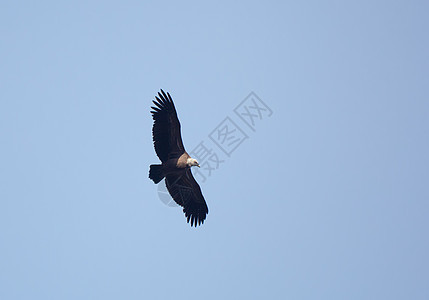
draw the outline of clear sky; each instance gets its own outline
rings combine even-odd
[[[0,299],[406,299],[429,299],[429,157],[429,25],[427,1],[257,1],[244,2],[158,1],[0,1]],[[186,150],[195,150],[202,142],[210,151],[211,163],[222,161],[204,178],[198,177],[210,211],[203,227],[190,228],[180,208],[168,206],[162,191],[147,178],[149,165],[158,161],[152,146],[150,105],[160,87],[172,94],[180,117]],[[258,114],[244,99],[253,91],[266,106],[251,128],[240,117],[240,108]],[[224,121],[236,124],[236,144],[215,144]]]

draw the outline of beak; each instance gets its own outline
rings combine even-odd
[[[199,164],[196,166],[200,168],[200,165]]]

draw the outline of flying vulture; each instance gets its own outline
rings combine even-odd
[[[155,151],[162,164],[158,164],[150,165],[149,177],[156,185],[165,177],[166,186],[171,196],[178,205],[182,206],[188,223],[192,226],[202,225],[208,213],[208,208],[202,193],[200,187],[191,173],[191,167],[194,166],[200,167],[199,163],[186,152],[182,141],[180,125],[174,103],[169,93],[166,94],[161,88],[161,92],[153,103],[151,114],[154,121],[152,132]]]

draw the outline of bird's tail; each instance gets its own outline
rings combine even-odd
[[[165,176],[164,172],[163,171],[162,165],[150,165],[149,176],[150,179],[154,181],[155,184],[159,183]]]

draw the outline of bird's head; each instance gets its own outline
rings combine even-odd
[[[197,160],[193,158],[188,158],[187,161],[187,165],[190,167],[195,166],[200,167],[200,166]]]

